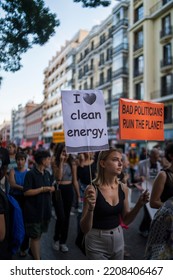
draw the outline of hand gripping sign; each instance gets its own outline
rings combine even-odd
[[[65,141],[68,154],[69,153],[85,152],[105,150],[109,150],[108,142],[108,138],[106,122],[106,116],[104,100],[102,91],[98,90],[73,90],[69,91],[61,91],[62,99],[63,119],[64,125]]]
[[[164,103],[158,103],[143,101],[121,98],[119,101],[119,119],[120,135],[120,139],[137,140],[151,140],[164,141]]]

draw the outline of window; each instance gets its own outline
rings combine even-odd
[[[111,81],[112,75],[112,69],[110,67],[107,71],[107,81]]]
[[[143,74],[144,68],[144,62],[143,55],[140,56],[136,58],[135,57],[134,64],[134,76],[137,76]]]
[[[112,55],[112,49],[110,48],[108,48],[106,52],[106,60],[109,61],[111,59]]]
[[[91,50],[95,49],[94,48],[94,41],[92,41],[91,44]]]
[[[162,0],[163,5],[167,4],[167,3],[171,1],[169,0]]]
[[[171,43],[167,44],[163,47],[163,64],[166,65],[170,65],[172,63],[171,52]]]
[[[142,47],[143,47],[143,29],[140,29],[142,30],[137,30],[139,31],[135,32],[134,37],[134,42],[135,46],[134,44],[134,50],[136,50]]]
[[[161,80],[161,96],[165,96],[173,94],[173,75],[169,74],[167,75],[162,77]]]
[[[101,52],[100,57],[99,65],[103,65],[104,63],[104,53],[102,53]]]
[[[103,85],[104,83],[104,74],[103,71],[100,75],[100,83],[98,84]]]
[[[93,69],[94,59],[91,59],[90,68],[92,71]]]
[[[172,110],[172,105],[167,105],[169,106],[165,106],[164,109],[164,123],[172,123],[173,119]]]
[[[114,40],[113,45],[115,48],[120,45],[123,41],[123,30],[119,30],[114,36]]]
[[[105,41],[105,34],[102,34],[100,37],[100,45],[104,43]]]
[[[135,98],[138,100],[144,100],[144,86],[143,82],[141,82],[135,85]]]
[[[85,82],[84,85],[84,89],[87,90],[88,88],[87,82]]]
[[[107,115],[107,126],[110,127],[111,127],[111,112],[108,112]]]
[[[167,16],[162,19],[162,36],[165,36],[171,34],[171,17],[169,13]]]
[[[118,11],[115,15],[115,24],[116,24],[120,21],[121,17],[120,11]]]
[[[90,89],[93,89],[93,77],[91,77],[90,80]]]
[[[142,19],[144,15],[144,12],[143,5],[139,6],[139,7],[135,9],[135,22],[136,22]]]

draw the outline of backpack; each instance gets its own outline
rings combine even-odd
[[[25,234],[25,230],[24,226],[23,217],[22,211],[16,199],[10,195],[6,193],[0,189],[0,194],[3,200],[6,216],[8,220],[8,228],[6,228],[9,247],[9,251],[10,251],[12,255],[17,253],[24,239]]]
[[[16,254],[20,247],[24,239],[25,233],[25,229],[24,224],[22,211],[17,200],[13,197],[11,195],[7,194],[7,198],[9,203],[10,213],[10,238],[11,242],[10,246],[11,248],[12,254]]]

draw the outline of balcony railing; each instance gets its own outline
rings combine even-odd
[[[143,42],[137,42],[134,46],[134,51],[138,51],[136,50],[143,48]]]
[[[173,27],[171,26],[168,27],[160,31],[160,39],[162,39],[162,38],[171,36],[172,38],[173,31]]]
[[[134,70],[134,77],[137,77],[143,75],[143,70],[135,69]]]
[[[173,95],[173,84],[172,87],[168,88],[170,89],[165,89],[165,88],[163,85],[163,89],[161,89],[161,97],[170,96],[168,95]]]
[[[124,50],[128,50],[128,46],[129,47],[128,43],[122,43],[120,44],[116,47],[113,49],[113,54],[115,54],[120,51]]]
[[[160,66],[161,68],[171,66],[173,65],[173,57],[169,57],[160,61]]]
[[[161,0],[157,2],[150,10],[150,15],[151,15],[156,12],[160,10],[161,8],[173,0],[166,0],[168,1]]]
[[[125,74],[126,75],[128,75],[128,68],[127,67],[123,67],[119,69],[117,69],[117,70],[113,72],[113,78],[117,77],[117,76]]]
[[[113,32],[118,28],[121,26],[129,27],[128,26],[128,19],[122,19],[118,21],[113,27]]]

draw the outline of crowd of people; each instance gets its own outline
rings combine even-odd
[[[143,147],[140,154],[132,147],[127,153],[114,147],[106,151],[91,153],[67,154],[65,144],[61,143],[56,144],[51,143],[49,151],[40,146],[37,150],[23,149],[11,142],[6,148],[2,148],[2,138],[0,134],[0,259],[13,259],[9,240],[10,236],[9,229],[10,217],[4,203],[4,195],[10,194],[17,200],[22,210],[25,228],[25,236],[19,250],[20,257],[24,257],[29,253],[34,260],[40,260],[40,242],[43,232],[47,232],[52,215],[54,209],[56,220],[54,230],[52,234],[52,250],[60,250],[64,253],[69,252],[68,241],[70,217],[73,205],[77,210],[77,225],[76,236],[81,232],[85,239],[85,251],[87,259],[94,260],[111,259],[123,259],[125,254],[125,248],[123,226],[127,227],[136,217],[142,208],[144,215],[139,228],[139,234],[147,239],[146,246],[145,259],[173,259],[173,246],[171,242],[173,234],[172,198],[173,194],[173,143],[168,143],[163,151],[159,147],[155,147],[148,151]],[[135,206],[131,206],[131,195],[132,189],[137,187],[141,191]],[[150,206],[158,210],[154,218],[151,217],[146,206],[149,202]],[[151,193],[145,188],[143,183],[151,179],[153,187]],[[165,216],[165,221],[162,217],[163,212]]]

